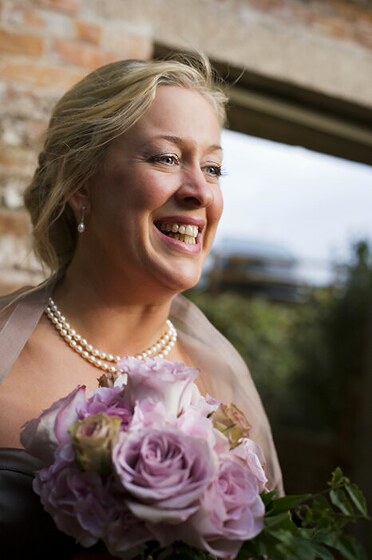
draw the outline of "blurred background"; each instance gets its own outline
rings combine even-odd
[[[199,285],[188,294],[238,349],[249,366],[270,418],[282,466],[287,493],[314,491],[324,488],[333,468],[338,465],[363,488],[372,510],[372,221],[372,2],[368,0],[65,0],[0,0],[0,294],[40,281],[44,275],[30,250],[30,223],[22,205],[22,193],[33,172],[41,140],[53,104],[72,85],[93,68],[117,59],[159,57],[174,51],[197,49],[206,52],[225,81],[230,98],[228,130],[224,130],[225,172],[222,183],[226,209],[215,244]],[[372,557],[372,533],[367,525],[358,530]]]

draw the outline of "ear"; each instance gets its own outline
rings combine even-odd
[[[79,189],[68,196],[66,202],[71,208],[73,212],[77,224],[80,220],[82,207],[86,208],[85,209],[85,216],[89,215],[90,211],[90,200],[89,191],[86,186],[79,187]]]

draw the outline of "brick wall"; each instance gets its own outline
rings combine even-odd
[[[123,58],[149,58],[152,54],[152,41],[147,37],[131,31],[124,33],[117,25],[101,21],[84,8],[84,3],[77,0],[5,0],[0,3],[1,16],[0,33],[0,129],[1,133],[0,160],[0,294],[28,283],[37,283],[42,277],[41,268],[30,251],[31,242],[29,218],[22,206],[22,193],[32,175],[43,134],[53,104],[67,89],[90,70],[108,62]]]
[[[372,9],[370,1],[322,0],[203,0],[158,0],[0,0],[0,269],[0,293],[30,282],[35,284],[42,276],[41,270],[30,252],[30,225],[22,204],[22,193],[32,174],[41,140],[51,108],[61,94],[88,71],[113,60],[127,58],[151,58],[155,42],[165,43],[173,48],[194,47],[205,51],[212,57],[273,77],[317,89],[322,92],[372,106]]]

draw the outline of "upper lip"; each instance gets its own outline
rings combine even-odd
[[[176,216],[166,216],[155,219],[155,223],[172,223],[189,225],[193,225],[198,227],[199,233],[204,229],[206,222],[204,219],[200,219],[187,216],[180,216],[178,215]]]

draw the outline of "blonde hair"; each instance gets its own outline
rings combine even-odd
[[[67,266],[72,258],[77,240],[76,221],[70,206],[66,203],[68,196],[75,192],[91,177],[96,173],[107,147],[114,139],[128,130],[137,122],[152,103],[159,85],[176,85],[198,91],[211,103],[222,127],[225,120],[225,106],[227,99],[218,83],[207,58],[202,55],[182,55],[165,60],[145,61],[132,60],[115,62],[99,68],[88,75],[69,90],[56,105],[51,117],[44,146],[39,156],[38,165],[31,183],[27,188],[24,195],[25,205],[31,216],[33,227],[34,250],[39,259],[53,271]]]

